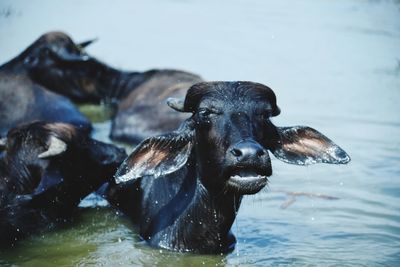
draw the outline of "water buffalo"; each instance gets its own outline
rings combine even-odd
[[[58,123],[34,122],[30,124],[20,126],[9,131],[7,137],[0,140],[0,150],[3,151],[0,158],[0,247],[14,246],[17,241],[34,233],[49,229],[61,222],[69,220],[81,199],[97,189],[102,184],[110,180],[118,167],[126,156],[124,151],[112,145],[103,143],[92,139],[80,129],[70,124]]]
[[[186,114],[174,112],[165,106],[165,100],[170,97],[184,97],[188,88],[195,83],[203,80],[197,75],[177,70],[151,70],[143,72],[132,72],[120,71],[105,64],[83,52],[82,47],[87,46],[91,41],[76,45],[65,33],[53,32],[44,35],[19,56],[7,64],[11,66],[18,65],[10,69],[29,69],[29,78],[47,89],[67,97],[76,102],[85,103],[102,103],[111,104],[115,109],[111,132],[111,138],[121,141],[134,142],[140,141],[147,137],[175,130],[188,116]]]
[[[90,41],[75,45],[67,35],[57,32],[52,32],[42,36],[19,55],[0,67],[0,135],[4,135],[8,130],[22,123],[26,123],[36,120],[41,120],[51,122],[61,122],[70,123],[89,131],[91,128],[91,123],[84,115],[79,112],[69,99],[56,93],[67,90],[73,91],[85,86],[79,78],[77,73],[81,64],[90,58],[82,49],[90,43]]]
[[[176,131],[144,140],[123,163],[115,175],[115,184],[109,186],[105,193],[111,203],[128,215],[139,226],[140,236],[152,246],[177,251],[188,251],[202,253],[225,253],[234,249],[235,239],[230,230],[240,205],[243,195],[256,193],[266,186],[272,173],[269,151],[277,158],[288,163],[303,165],[318,163],[344,164],[351,161],[346,152],[316,130],[305,126],[285,127],[277,127],[271,123],[270,118],[280,113],[274,92],[265,85],[251,82],[206,82],[193,85],[188,91],[184,101],[171,99],[168,104],[177,111],[193,113]]]

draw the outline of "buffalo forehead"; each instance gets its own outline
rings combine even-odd
[[[203,82],[193,85],[187,92],[184,103],[184,110],[188,112],[195,112],[201,103],[207,99],[216,99],[221,100],[225,103],[235,103],[240,104],[240,101],[246,103],[252,100],[267,102],[276,109],[276,98],[274,92],[268,87],[262,84],[246,81],[232,81],[228,82],[218,81],[216,82]]]
[[[206,90],[203,89],[201,94],[202,96],[199,105],[200,107],[206,105],[245,105],[249,103],[254,104],[266,104],[271,106],[270,99],[272,91],[268,88],[262,85],[256,83],[248,82],[211,82]]]
[[[263,98],[253,94],[243,95],[226,95],[217,94],[213,95],[208,95],[202,99],[199,104],[199,108],[211,108],[223,110],[232,109],[232,108],[238,111],[243,110],[272,109],[272,106],[268,98]]]

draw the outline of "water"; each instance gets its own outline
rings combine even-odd
[[[273,159],[274,174],[268,188],[256,195],[245,197],[233,229],[238,241],[235,251],[231,254],[210,256],[173,253],[148,247],[139,240],[136,229],[124,218],[108,207],[92,207],[97,201],[89,198],[73,225],[25,241],[17,249],[0,252],[0,265],[33,266],[84,266],[88,265],[111,266],[237,266],[400,266],[400,260],[400,60],[400,1],[324,0],[275,1],[247,0],[236,1],[186,0],[106,1],[31,1],[1,0],[0,5],[0,63],[13,57],[44,32],[57,29],[67,31],[77,42],[99,36],[99,41],[88,49],[89,53],[116,67],[134,70],[143,70],[159,67],[180,68],[200,74],[207,80],[251,80],[267,84],[275,90],[282,113],[273,123],[280,125],[309,125],[326,134],[350,154],[352,162],[345,166],[317,165],[306,167],[291,166]],[[96,123],[96,137],[107,141],[108,123]],[[294,200],[289,192],[304,192],[315,195],[299,195]],[[318,193],[339,198],[331,200],[314,196]]]

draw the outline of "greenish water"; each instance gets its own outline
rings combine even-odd
[[[92,122],[95,123],[99,123],[104,122],[108,120],[112,117],[114,111],[113,110],[110,106],[106,105],[83,104],[82,104],[80,105],[79,106],[79,110],[88,117],[89,117]]]
[[[245,197],[232,229],[238,240],[236,249],[228,255],[198,255],[175,253],[150,248],[138,238],[137,230],[121,215],[93,196],[85,200],[78,216],[72,224],[21,242],[17,248],[0,252],[0,265],[11,266],[269,266],[400,266],[400,7],[398,1],[323,0],[275,1],[248,0],[222,1],[171,0],[167,1],[143,0],[110,2],[106,1],[30,1],[2,0],[0,6],[0,62],[4,62],[18,53],[45,31],[60,29],[68,32],[78,41],[99,37],[98,41],[88,52],[114,66],[134,70],[143,70],[159,67],[179,68],[198,73],[208,80],[253,80],[269,85],[276,93],[282,114],[273,120],[277,126],[308,125],[321,131],[347,151],[353,159],[347,166],[318,165],[306,167],[289,165],[272,159],[273,173],[268,188],[253,196]],[[95,137],[108,142],[110,122],[106,120],[110,113],[100,107],[86,106],[80,108],[95,121]],[[320,194],[336,197],[331,200],[317,196]],[[126,146],[128,152],[133,148]]]
[[[140,241],[138,236],[130,224],[125,218],[109,208],[86,208],[81,210],[79,215],[74,223],[65,228],[60,228],[48,233],[24,241],[17,248],[1,253],[2,259],[1,263],[5,265],[16,260],[23,266],[76,266],[97,265],[104,266],[127,265],[166,266],[177,263],[177,266],[187,266],[188,263],[192,266],[203,266],[204,264],[223,265],[225,261],[223,256],[210,256],[203,259],[203,256],[190,255],[186,255],[176,262],[176,253],[148,248],[145,244]]]

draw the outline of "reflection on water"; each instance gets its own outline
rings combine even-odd
[[[156,1],[121,1],[111,4],[107,1],[71,1],[62,4],[51,1],[17,1],[5,0],[0,3],[0,63],[14,56],[45,31],[59,29],[67,30],[77,41],[97,36],[101,40],[88,51],[114,66],[134,70],[143,70],[155,67],[175,67],[199,73],[207,80],[252,80],[267,84],[276,91],[282,114],[273,120],[276,125],[309,125],[323,132],[344,148],[353,159],[348,166],[319,165],[304,167],[288,165],[276,160],[272,161],[274,171],[269,187],[255,196],[246,196],[232,229],[238,239],[237,247],[232,254],[209,256],[173,253],[149,248],[140,241],[136,231],[126,219],[94,198],[87,199],[73,224],[22,242],[18,248],[0,252],[0,265],[47,266],[125,265],[142,266],[213,266],[235,265],[276,266],[282,265],[315,266],[398,266],[400,262],[400,107],[400,6],[398,1],[359,1],[355,0],[323,1],[316,0],[280,1],[239,0],[235,1]],[[108,141],[110,122],[100,122],[110,114],[90,106],[81,108],[96,121],[95,138]],[[333,200],[314,196],[319,194],[332,196]],[[290,199],[291,192],[299,192],[295,199]]]

